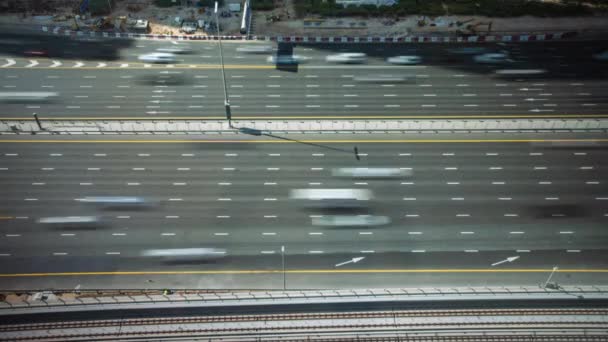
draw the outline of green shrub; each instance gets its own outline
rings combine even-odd
[[[260,10],[265,11],[272,10],[275,8],[273,0],[251,0],[251,5],[253,10]]]
[[[89,11],[94,15],[106,14],[110,13],[110,9],[109,5],[115,6],[114,5],[114,1],[110,0],[90,0],[89,3]]]
[[[181,1],[179,0],[175,0],[175,2],[172,1],[174,0],[155,0],[154,2],[156,6],[161,7],[168,7],[175,6],[181,4]]]

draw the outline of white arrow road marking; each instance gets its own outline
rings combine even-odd
[[[1,66],[4,67],[8,67],[13,65],[16,64],[16,61],[12,59],[6,59],[7,63]]]
[[[77,68],[81,67],[85,64],[83,62],[76,62],[76,64],[72,67]]]
[[[55,60],[51,61],[54,63],[49,67],[53,67],[52,68],[60,66],[62,63],[59,61]]]
[[[352,263],[356,263],[364,259],[366,257],[356,257],[352,259],[341,263],[336,264],[335,267],[339,267],[344,265]]]
[[[29,60],[30,62],[31,63],[25,66],[27,67],[33,67],[39,64],[39,62],[35,60]]]
[[[108,65],[105,63],[99,63],[97,66],[97,68],[102,68]]]
[[[512,256],[514,257],[509,257],[503,260],[496,262],[492,264],[490,265],[492,266],[496,266],[505,263],[510,263],[520,258],[518,257],[520,256]]]

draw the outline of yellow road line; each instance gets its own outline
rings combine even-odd
[[[113,144],[118,143],[148,144],[159,143],[255,143],[263,143],[286,144],[304,142],[309,143],[519,143],[542,142],[608,142],[608,139],[429,139],[427,140],[421,139],[373,140],[358,139],[344,140],[300,140],[296,141],[276,140],[219,140],[203,139],[181,140],[99,140],[95,139],[87,140],[51,140],[47,139],[35,140],[30,139],[24,140],[7,139],[7,140],[0,139],[0,143],[80,143],[84,144],[101,143]]]
[[[15,217],[9,216],[0,216],[0,220],[9,220],[14,218]]]
[[[233,116],[232,121],[245,120],[292,120],[313,119],[338,120],[361,119],[380,119],[384,120],[389,119],[499,119],[503,118],[512,119],[520,118],[527,119],[535,118],[544,119],[573,118],[608,118],[608,114],[564,114],[547,116],[541,115],[523,115],[516,114],[512,115],[353,115],[345,116],[319,115],[279,116],[261,116],[257,115],[251,116]],[[153,117],[121,117],[117,116],[113,117],[56,117],[44,117],[38,118],[42,121],[65,120],[91,121],[100,120],[126,120],[141,121],[164,120],[195,120],[199,121],[216,120],[225,120],[226,116],[183,116],[167,117],[163,116]],[[22,117],[0,117],[0,120],[33,121],[35,119],[29,115]]]
[[[284,273],[278,269],[276,270],[203,270],[181,271],[119,271],[97,272],[66,272],[32,273],[10,273],[0,274],[0,277],[42,277],[65,276],[126,276],[149,275],[196,275],[205,274],[209,275],[236,274],[250,275],[261,274],[269,274]],[[357,269],[349,270],[343,269],[339,270],[335,269],[301,270],[286,270],[285,273],[292,274],[318,274],[357,273],[361,274],[382,273],[436,273],[440,274],[483,273],[548,273],[553,272],[552,268],[538,268],[534,269]],[[608,273],[608,269],[559,269],[555,272],[564,273]]]

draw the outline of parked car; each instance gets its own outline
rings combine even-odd
[[[188,34],[192,34],[195,33],[198,28],[198,25],[196,21],[184,21],[181,26],[180,31],[181,32]]]
[[[388,63],[400,65],[412,65],[421,63],[422,59],[418,56],[395,56],[393,57],[389,57],[387,60]]]
[[[153,53],[142,55],[141,55],[137,58],[141,61],[149,63],[155,63],[162,64],[175,63],[176,61],[175,55],[171,53],[157,52],[158,53]]]

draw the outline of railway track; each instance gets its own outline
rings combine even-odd
[[[496,309],[474,310],[405,310],[395,311],[316,313],[177,317],[137,318],[106,320],[13,324],[0,325],[0,341],[15,341],[98,341],[119,339],[124,340],[169,339],[191,337],[222,341],[245,341],[253,336],[258,340],[294,341],[299,340],[324,341],[351,341],[354,335],[358,341],[533,341],[608,341],[608,309]]]

